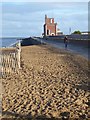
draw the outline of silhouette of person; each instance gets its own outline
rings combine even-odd
[[[65,35],[64,41],[65,45],[66,50],[67,49],[68,41],[67,35],[66,37]]]

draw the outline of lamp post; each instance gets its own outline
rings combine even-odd
[[[71,26],[69,29],[69,36],[71,33]]]

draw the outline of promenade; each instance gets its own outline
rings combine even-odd
[[[89,83],[88,74],[89,74],[88,61],[87,59],[86,59],[82,56],[75,54],[73,54],[68,51],[67,51],[60,49],[59,50],[47,45],[33,45],[31,46],[26,46],[22,47],[21,58],[21,68],[22,68],[19,73],[20,74],[15,74],[15,73],[6,77],[6,78],[2,79],[2,86],[3,90],[2,99],[2,104],[3,118],[15,118],[17,117],[21,119],[25,118],[25,120],[28,118],[28,119],[39,120],[47,120],[47,118],[54,119],[52,120],[57,120],[65,117],[68,118],[74,119],[79,118],[82,120],[88,118],[88,120],[89,120],[90,116],[89,111],[90,95],[89,91],[90,91],[88,83]]]
[[[68,42],[67,49],[68,50],[74,53],[79,54],[85,57],[90,60],[90,54],[89,56],[90,52],[90,48],[89,43],[90,45],[90,40],[86,39],[88,40],[84,39],[86,40],[83,39],[83,40],[78,39],[80,40],[74,39],[72,39],[68,38]],[[32,39],[42,42],[40,43],[45,43],[51,45],[56,48],[65,49],[64,38],[64,36],[61,36],[61,38],[55,37],[57,38],[50,36],[52,37],[45,38],[47,39],[39,38],[34,38]]]

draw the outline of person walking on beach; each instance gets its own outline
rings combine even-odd
[[[67,49],[68,41],[68,39],[66,35],[64,39],[65,48]]]

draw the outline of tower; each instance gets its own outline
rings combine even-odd
[[[45,16],[45,20],[44,29],[44,36],[53,36],[57,35],[57,23],[54,22],[54,18],[48,18],[46,14]]]

